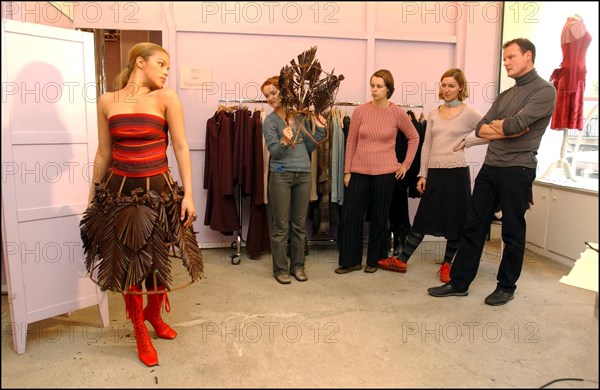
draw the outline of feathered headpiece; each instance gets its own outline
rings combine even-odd
[[[334,104],[340,82],[344,79],[343,75],[336,76],[333,74],[334,70],[329,73],[323,71],[319,62],[315,57],[316,55],[317,47],[315,46],[297,56],[298,63],[293,58],[290,62],[291,66],[287,65],[281,69],[279,79],[280,96],[288,118],[298,113],[301,114],[318,116],[322,114],[329,122],[330,110]],[[314,140],[311,134],[302,126],[298,127],[309,137]],[[322,73],[326,74],[324,78],[320,78]]]

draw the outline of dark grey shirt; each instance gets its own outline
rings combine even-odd
[[[530,131],[518,137],[490,141],[485,158],[484,163],[492,166],[503,167],[521,166],[534,169],[538,166],[536,156],[542,137],[546,130],[550,121],[555,107],[556,93],[554,86],[540,77],[534,69],[528,73],[515,79],[516,85],[501,93],[497,98],[488,112],[477,125],[476,134],[479,138],[479,132],[482,125],[488,124],[493,120],[499,120],[504,119],[503,132],[507,136],[516,134],[528,127]]]

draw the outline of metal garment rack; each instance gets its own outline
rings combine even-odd
[[[241,258],[241,254],[242,242],[245,242],[242,237],[242,200],[243,196],[242,191],[242,187],[238,185],[238,196],[239,218],[239,224],[240,228],[237,232],[236,240],[231,244],[232,248],[236,250],[236,252],[230,256],[232,264],[236,265],[240,264]],[[220,103],[266,103],[266,99],[232,98],[234,99],[223,98],[219,98],[218,101]]]
[[[362,102],[342,102],[336,101],[333,106],[357,106],[363,104]],[[424,104],[414,104],[402,103],[398,103],[397,105],[403,108],[419,108],[423,109],[424,108]]]
[[[345,102],[335,101],[334,104],[334,106],[357,106],[362,104],[362,102]]]
[[[220,103],[265,103],[268,102],[264,99],[241,98],[227,99],[229,98],[227,98],[219,98],[218,101]]]
[[[419,108],[423,109],[424,107],[424,105],[422,104],[408,104],[402,103],[397,105],[404,108]]]

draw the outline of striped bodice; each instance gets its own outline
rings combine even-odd
[[[117,174],[130,177],[142,177],[155,175],[168,171],[168,165],[166,153],[168,141],[168,127],[165,119],[156,115],[141,113],[126,113],[112,116],[107,120],[112,141],[112,171]]]

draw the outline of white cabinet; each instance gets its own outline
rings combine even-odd
[[[527,225],[527,241],[545,250],[576,261],[585,249],[585,242],[598,242],[598,193],[593,191],[579,189],[536,182],[533,187],[534,204],[528,212],[526,217]]]
[[[551,189],[546,187],[536,186],[534,184],[533,191],[533,204],[527,212],[526,215],[526,225],[527,223],[526,237],[527,241],[533,244],[543,248],[546,246],[546,235],[547,231],[546,227],[548,223],[548,208],[549,204],[548,200],[550,196]]]

